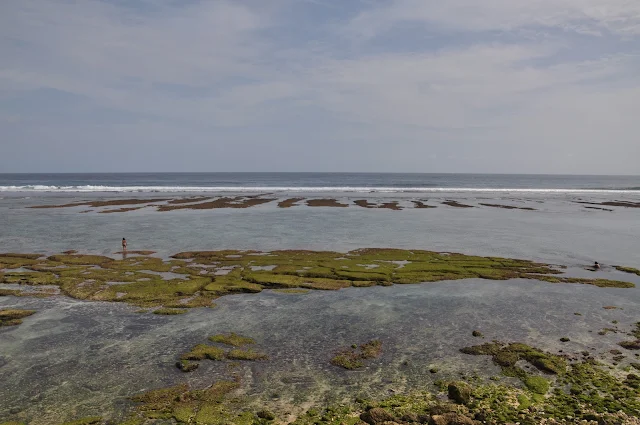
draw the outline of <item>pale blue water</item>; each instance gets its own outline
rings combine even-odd
[[[91,414],[109,414],[129,406],[128,394],[188,380],[198,387],[229,375],[224,363],[206,362],[193,375],[184,375],[172,366],[179,354],[209,335],[230,330],[255,337],[271,361],[241,366],[245,388],[256,404],[266,403],[280,414],[306,402],[329,403],[359,394],[376,397],[410,389],[430,388],[432,380],[453,378],[461,372],[492,376],[499,372],[489,359],[463,356],[456,350],[475,341],[469,334],[476,327],[492,338],[526,342],[557,351],[560,337],[572,338],[565,350],[593,349],[606,358],[609,347],[625,337],[619,334],[597,335],[597,331],[617,319],[622,332],[639,319],[640,289],[611,289],[580,285],[556,285],[531,281],[498,282],[470,280],[461,282],[370,288],[292,295],[269,292],[221,298],[216,309],[196,309],[181,317],[164,317],[137,314],[132,306],[86,302],[59,297],[48,299],[0,297],[0,308],[21,307],[39,310],[18,327],[0,331],[0,420],[28,420],[35,424],[50,424]],[[306,249],[343,251],[364,247],[414,248],[537,260],[569,266],[575,274],[596,259],[606,266],[597,275],[640,283],[640,278],[613,271],[609,266],[619,264],[640,268],[640,208],[605,207],[613,211],[587,209],[581,202],[623,201],[640,202],[640,177],[305,174],[140,174],[128,175],[0,175],[0,251],[59,252],[69,249],[111,255],[125,236],[131,249],[153,249],[162,257],[184,250],[213,249]],[[347,208],[277,207],[276,201],[247,209],[157,211],[153,206],[125,213],[103,214],[83,208],[29,209],[32,205],[69,203],[81,200],[189,196],[198,192],[213,196],[231,194],[271,192],[279,200],[289,196],[330,197],[351,205]],[[335,369],[328,361],[333,350],[376,337],[384,340],[384,355],[364,371],[350,373]],[[353,205],[355,199],[398,201],[405,210],[366,209]],[[536,208],[531,211],[490,208],[481,202]],[[438,208],[414,210],[412,200],[421,200]],[[452,199],[475,207],[462,209],[441,204]],[[438,366],[443,372],[431,377],[428,368]],[[617,305],[624,310],[603,310],[604,305]]]

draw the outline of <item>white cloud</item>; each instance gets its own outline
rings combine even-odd
[[[438,28],[459,31],[511,31],[538,27],[583,33],[598,34],[603,31],[627,35],[640,35],[640,2],[633,0],[446,0],[392,0],[379,7],[364,11],[350,22],[349,29],[355,34],[366,37],[372,37],[403,23],[418,22]]]
[[[164,146],[184,134],[185,142],[200,152],[237,152],[238,146],[260,153],[255,161],[287,152],[307,153],[308,168],[329,169],[321,163],[323,143],[341,147],[352,169],[420,170],[420,158],[458,158],[449,162],[452,171],[464,171],[472,165],[485,167],[468,171],[519,171],[531,163],[531,171],[559,171],[560,164],[551,166],[538,147],[555,146],[567,158],[569,153],[586,166],[613,173],[621,168],[597,153],[604,142],[610,152],[618,152],[624,170],[638,169],[628,154],[638,153],[639,121],[634,117],[640,109],[640,51],[623,37],[639,40],[640,2],[619,0],[480,0],[360,2],[356,17],[309,22],[314,31],[294,32],[289,0],[270,2],[225,0],[196,2],[143,1],[138,9],[100,1],[11,0],[0,5],[0,112],[4,116],[22,116],[11,128],[25,127],[20,139],[56,140],[54,146],[64,146],[64,140],[85,140],[91,131],[145,144],[138,153],[143,156],[152,141]],[[87,110],[105,108],[130,116],[134,124],[103,125],[99,113],[82,115],[96,121],[88,124],[68,117],[54,123],[10,111],[9,100],[28,96],[38,88],[53,89],[79,96]],[[477,40],[456,44],[450,37],[440,43],[436,35],[425,48],[397,49],[380,41],[408,23],[422,24],[436,34],[440,31],[478,35]],[[597,52],[588,49],[592,33],[606,33],[615,38]],[[563,31],[552,38],[536,35],[539,29]],[[492,31],[510,32],[510,38],[491,38]],[[332,2],[309,1],[305,7],[321,7]],[[590,52],[585,55],[573,55],[576,48]],[[336,21],[347,23],[337,32]],[[518,159],[518,150],[529,153]]]

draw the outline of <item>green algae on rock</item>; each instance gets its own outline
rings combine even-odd
[[[177,362],[176,363],[176,367],[180,370],[186,373],[191,372],[199,368],[199,363],[191,362],[193,361],[185,360],[184,359]]]
[[[249,361],[262,360],[266,360],[269,358],[264,354],[250,349],[248,350],[237,349],[233,349],[226,353],[226,358],[230,360],[242,360]]]
[[[236,424],[251,424],[255,415],[234,412],[230,409],[227,402],[227,396],[239,387],[239,383],[232,381],[219,381],[204,389],[192,389],[186,384],[182,384],[168,388],[154,390],[132,397],[133,401],[140,404],[136,407],[137,412],[131,416],[144,419],[157,420],[173,420],[178,423],[207,425],[231,423]]]
[[[360,368],[364,366],[364,360],[376,358],[380,355],[382,348],[382,343],[378,340],[373,340],[359,346],[354,344],[350,349],[341,350],[331,359],[331,363],[348,370],[352,370]]]
[[[217,347],[204,344],[198,344],[189,352],[182,355],[180,360],[202,360],[207,359],[221,361],[219,360],[224,360],[225,356],[224,350]]]
[[[256,343],[252,338],[244,337],[232,332],[228,334],[220,334],[209,337],[210,341],[238,347]]]
[[[0,309],[0,327],[12,326],[16,326],[24,322],[21,320],[26,317],[30,316],[36,313],[34,310],[10,309]]]
[[[633,268],[629,267],[619,266],[614,266],[615,269],[619,271],[640,276],[640,269]]]
[[[176,254],[168,261],[159,258],[134,256],[117,260],[104,255],[61,254],[43,258],[38,254],[2,254],[0,258],[3,268],[17,270],[0,273],[0,283],[15,283],[23,285],[54,285],[59,287],[61,294],[84,300],[123,302],[145,308],[165,307],[172,308],[187,308],[211,306],[214,299],[228,294],[260,292],[264,289],[336,290],[348,287],[364,287],[376,285],[406,284],[475,278],[505,280],[517,278],[532,279],[556,283],[574,283],[623,288],[634,287],[633,283],[601,279],[588,279],[559,276],[562,272],[553,266],[524,260],[413,250],[389,249],[361,249],[344,253],[320,251],[304,251],[288,250],[265,252],[231,250],[184,252]]]

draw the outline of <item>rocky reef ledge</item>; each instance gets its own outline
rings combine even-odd
[[[567,283],[586,284],[602,287],[631,288],[634,284],[627,281],[570,277],[564,274],[563,267],[523,260],[415,250],[369,248],[346,252],[285,250],[268,252],[228,250],[183,252],[166,259],[146,256],[136,256],[120,259],[96,255],[62,254],[45,257],[39,254],[0,253],[0,284],[15,284],[8,288],[0,288],[0,296],[50,296],[60,294],[83,300],[122,302],[145,308],[186,309],[196,307],[211,307],[215,298],[234,293],[256,293],[266,289],[295,289],[336,290],[348,287],[366,287],[378,285],[409,284],[477,278],[493,280],[531,279],[553,283]]]

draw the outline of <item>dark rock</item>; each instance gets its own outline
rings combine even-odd
[[[430,422],[431,418],[431,416],[430,415],[422,414],[423,415],[418,415],[418,422],[422,424],[427,424]]]
[[[401,421],[406,422],[415,423],[420,422],[417,414],[413,413],[407,413],[401,417]]]
[[[468,404],[470,400],[471,396],[471,387],[467,384],[463,382],[453,382],[448,385],[448,397],[457,403],[462,404]]]
[[[640,350],[640,339],[633,341],[624,341],[619,343],[619,345],[626,349],[633,350]]]
[[[367,423],[371,425],[376,425],[381,424],[385,422],[391,422],[395,421],[395,417],[393,416],[385,410],[381,408],[373,408],[365,412],[360,415],[360,419]]]
[[[563,337],[559,339],[561,340],[559,341],[564,342],[569,342],[570,340],[570,339],[566,337]]]
[[[482,332],[478,331],[479,330],[475,330],[472,332],[472,336],[477,337],[483,337],[483,336]]]
[[[431,407],[430,407],[429,411],[430,415],[434,416],[435,415],[442,415],[446,413],[452,412],[456,410],[456,406],[451,404],[438,404]]]
[[[264,409],[256,413],[257,416],[262,419],[269,420],[269,421],[275,419],[275,415],[271,412],[268,410]]]
[[[198,363],[191,362],[187,360],[182,360],[177,362],[176,363],[176,367],[185,373],[194,371],[194,370],[198,369],[199,365]]]

